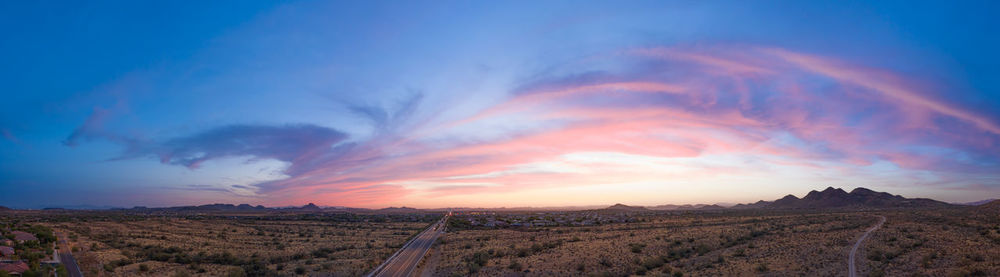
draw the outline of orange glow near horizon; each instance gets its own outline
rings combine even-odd
[[[313,171],[268,184],[269,194],[285,196],[276,204],[299,204],[307,202],[330,205],[369,207],[401,206],[438,207],[565,206],[622,203],[650,205],[673,203],[749,202],[798,192],[805,182],[816,189],[828,186],[854,187],[859,186],[894,187],[901,179],[882,179],[888,175],[919,183],[934,183],[948,175],[929,171],[942,157],[931,158],[903,149],[878,147],[875,139],[863,133],[870,129],[886,128],[883,124],[902,121],[908,125],[891,124],[882,133],[904,141],[933,125],[933,117],[952,118],[994,135],[998,128],[991,122],[905,89],[904,77],[890,76],[879,82],[854,72],[875,72],[861,67],[838,66],[821,58],[778,49],[757,49],[735,53],[692,53],[679,49],[656,48],[632,51],[631,59],[665,61],[694,77],[681,80],[659,80],[651,73],[643,80],[629,80],[627,76],[607,78],[607,82],[556,82],[514,93],[509,99],[470,116],[370,143],[366,149],[341,158],[348,160],[376,160],[342,167],[316,167]],[[507,127],[508,135],[440,144],[436,134]],[[865,112],[853,104],[860,103],[889,111],[864,125],[845,126],[846,116]],[[831,83],[846,100],[834,100],[807,90],[813,79]],[[754,87],[766,86],[768,110],[754,106]],[[733,96],[739,99],[736,103],[720,102]]]

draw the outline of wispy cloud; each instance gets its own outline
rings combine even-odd
[[[0,128],[0,135],[1,135],[6,139],[12,142],[16,143],[20,143],[20,141],[9,129],[5,128]]]
[[[110,111],[100,107],[95,107],[93,111],[83,124],[76,128],[63,142],[66,146],[74,147],[78,145],[80,141],[84,139],[103,138],[115,141],[121,141],[118,137],[105,131],[104,125],[110,115]]]
[[[160,157],[161,162],[181,165],[191,168],[197,168],[202,162],[223,157],[250,156],[260,159],[272,159],[294,163],[298,160],[310,160],[315,156],[326,154],[332,146],[338,144],[347,137],[344,133],[328,128],[310,125],[261,126],[242,125],[232,125],[214,129],[187,137],[175,138],[146,148],[148,153],[140,152],[126,153],[126,157],[147,154],[154,154]]]
[[[296,203],[313,200],[350,205],[390,202],[417,192],[435,196],[489,192],[507,192],[530,188],[636,182],[704,176],[749,174],[740,164],[727,163],[711,164],[711,160],[746,156],[771,168],[796,168],[813,171],[823,167],[863,167],[887,160],[903,169],[996,176],[1000,153],[1000,130],[995,120],[915,89],[915,83],[900,75],[792,51],[756,47],[692,49],[662,47],[625,51],[598,65],[561,76],[541,76],[510,90],[509,99],[458,120],[415,121],[421,97],[412,97],[391,110],[370,106],[354,106],[349,109],[375,126],[376,133],[364,139],[351,139],[335,129],[311,125],[262,126],[248,125],[225,126],[190,135],[130,148],[121,158],[156,156],[164,163],[196,168],[205,161],[224,157],[243,156],[288,162],[287,178],[254,185],[276,203]],[[79,140],[98,136],[125,143],[134,141],[103,133],[100,127],[107,114],[96,109],[93,116],[67,138],[67,145],[75,145]],[[447,135],[455,132],[500,134],[472,139]],[[574,160],[567,157],[581,154],[608,158],[603,162]],[[556,170],[542,170],[544,163],[555,164]],[[503,123],[503,132],[495,132],[498,122]]]

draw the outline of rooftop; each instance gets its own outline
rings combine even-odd
[[[36,236],[33,234],[21,231],[12,231],[13,235],[15,236],[15,240],[20,241],[34,241],[38,240]]]

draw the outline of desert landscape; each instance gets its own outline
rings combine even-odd
[[[295,209],[241,208],[233,205],[97,211],[48,210],[38,211],[9,210],[0,214],[0,223],[54,230],[67,244],[85,276],[361,276],[371,273],[422,231],[447,215],[440,234],[414,262],[413,276],[726,276],[741,275],[786,276],[790,275],[841,276],[848,272],[849,252],[864,232],[886,218],[857,249],[857,273],[861,276],[995,276],[1000,270],[1000,201],[973,206],[954,205],[927,199],[910,199],[860,188],[848,193],[838,188],[811,192],[802,198],[792,197],[729,207],[705,205],[642,207],[618,204],[602,209],[559,211],[528,211],[477,209],[422,210],[405,208],[344,210],[309,206]]]
[[[394,252],[410,237],[427,226],[436,216],[425,214],[304,214],[297,212],[244,214],[236,215],[219,213],[195,215],[187,213],[155,216],[123,211],[18,211],[0,215],[0,222],[28,222],[53,229],[67,240],[84,276],[304,276],[320,273],[333,276],[359,276],[369,271]]]
[[[605,224],[591,227],[532,227],[454,230],[442,237],[428,258],[432,265],[423,272],[431,276],[552,276],[585,275],[600,276],[661,275],[684,276],[723,276],[746,275],[783,276],[793,275],[840,276],[846,273],[848,252],[859,235],[878,220],[875,215],[885,216],[889,220],[866,244],[861,253],[861,276],[893,276],[914,274],[928,276],[994,276],[1000,269],[1000,247],[997,213],[984,214],[972,209],[956,210],[823,212],[738,211],[691,211],[672,214],[642,213],[631,214],[638,222]]]
[[[909,1],[803,0],[456,1],[452,0],[355,1],[125,1],[9,0],[0,4],[0,277],[278,277],[821,276],[1000,276],[1000,50],[1000,0]]]

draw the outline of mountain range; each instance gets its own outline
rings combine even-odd
[[[600,210],[609,211],[630,211],[635,212],[655,210],[712,210],[735,209],[876,209],[899,208],[934,208],[955,207],[955,205],[935,200],[923,198],[908,198],[884,192],[878,192],[865,188],[860,187],[848,192],[840,188],[829,187],[822,191],[813,190],[801,198],[790,194],[782,198],[771,201],[762,200],[755,203],[745,204],[738,204],[727,208],[719,205],[707,205],[703,204],[689,205],[662,205],[647,207],[617,204]],[[977,201],[976,206],[990,201]],[[1000,201],[992,201],[992,203],[1000,203]]]
[[[791,194],[773,201],[760,201],[750,204],[741,204],[731,207],[735,209],[751,209],[755,208],[766,209],[816,209],[839,208],[929,208],[952,207],[952,204],[925,198],[908,198],[883,192],[878,192],[865,188],[857,188],[848,193],[840,188],[829,187],[822,191],[813,190],[801,199]]]

